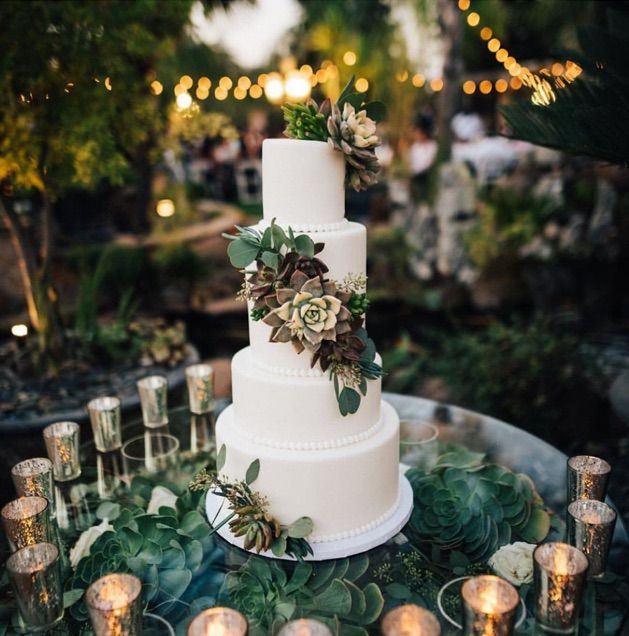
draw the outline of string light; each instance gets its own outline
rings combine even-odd
[[[468,80],[463,83],[463,89],[464,93],[469,95],[473,94],[476,90],[476,84],[473,80]]]
[[[511,56],[508,56],[504,61],[504,66],[507,70],[513,66],[516,62],[515,58]]]
[[[288,74],[284,83],[284,89],[288,98],[297,101],[302,101],[309,97],[311,90],[311,86],[308,78],[298,71],[293,71]]]
[[[466,11],[469,9],[470,5],[470,0],[458,0],[458,8],[462,11]]]
[[[237,86],[241,88],[246,91],[251,85],[252,83],[249,77],[245,76],[241,76],[238,80]]]
[[[509,55],[507,50],[503,48],[502,48],[497,51],[497,52],[495,56],[497,61],[500,62],[505,62]]]
[[[476,12],[471,12],[467,17],[467,23],[472,27],[473,27],[477,26],[480,22],[480,17],[478,13]]]
[[[249,94],[253,99],[257,99],[261,97],[263,93],[263,90],[261,86],[257,84],[253,84],[250,88],[249,90]]]
[[[183,92],[177,96],[176,101],[177,107],[181,110],[186,110],[191,107],[192,103],[192,98],[188,92]]]
[[[247,93],[247,90],[239,85],[234,89],[233,94],[235,99],[238,100],[242,100],[246,97]]]
[[[327,81],[328,77],[327,70],[322,68],[316,72],[315,76],[316,80],[320,83],[324,83]]]
[[[222,86],[219,85],[219,86],[215,88],[215,92],[214,93],[215,97],[218,101],[222,101],[226,99],[228,95],[228,90]]]
[[[486,41],[491,39],[493,33],[491,28],[487,27],[483,27],[480,32],[480,38]]]
[[[424,76],[420,73],[416,73],[412,78],[412,85],[415,87],[419,88],[425,85],[425,80]]]
[[[179,84],[180,84],[187,90],[192,88],[193,84],[193,80],[191,76],[187,75],[184,75],[180,77]]]
[[[264,73],[263,73],[259,75],[257,79],[257,83],[262,87],[264,87],[266,82],[268,78],[268,74]]]
[[[198,79],[198,88],[204,90],[209,91],[210,88],[212,84],[211,80],[208,77],[204,76]]]
[[[305,64],[300,67],[300,72],[306,76],[309,77],[313,75],[313,71],[312,67],[308,64]]]
[[[271,74],[265,82],[264,91],[267,98],[271,103],[280,103],[284,94],[284,86],[280,74]]]
[[[512,77],[509,82],[510,86],[513,90],[519,90],[522,86],[522,82],[519,77]]]
[[[174,202],[170,199],[163,199],[159,200],[156,206],[156,212],[160,217],[165,218],[172,217],[175,213],[175,206]]]
[[[181,84],[178,83],[174,88],[174,93],[176,97],[186,92],[186,91],[185,87]]]
[[[24,337],[28,335],[28,326],[24,324],[16,324],[11,327],[11,332],[13,336],[20,338]]]
[[[233,85],[233,81],[228,77],[224,76],[220,78],[219,83],[219,87],[225,90],[226,92],[230,89],[231,89]]]
[[[151,90],[154,95],[160,95],[163,91],[163,86],[160,81],[155,80],[151,82],[150,86]]]
[[[109,91],[113,90],[112,89],[112,85],[110,77],[109,76],[105,78],[104,82],[105,88]]]
[[[444,85],[443,79],[437,78],[436,79],[432,79],[430,82],[430,87],[434,92],[438,92],[442,90]]]
[[[198,86],[195,92],[196,97],[200,100],[204,100],[208,98],[209,96],[209,90],[207,89],[202,88]]]
[[[488,42],[487,46],[488,50],[493,53],[497,52],[500,48],[501,44],[500,40],[497,38],[493,38]]]
[[[355,88],[357,92],[362,93],[366,92],[367,91],[369,87],[369,83],[367,79],[362,77],[355,82]]]
[[[403,71],[397,73],[395,77],[396,77],[396,80],[403,83],[404,82],[408,79],[409,74],[407,70],[403,70]]]
[[[496,81],[494,85],[495,90],[499,93],[503,93],[507,91],[509,86],[509,84],[505,79],[501,78],[497,80]]]
[[[552,75],[557,76],[561,76],[564,72],[564,65],[558,62],[556,62],[551,66],[551,71]]]
[[[514,63],[508,70],[509,74],[512,76],[519,76],[522,70],[522,68],[519,63]]]
[[[483,94],[489,94],[492,90],[492,82],[488,80],[484,80],[480,82],[479,87],[479,91]]]
[[[349,50],[344,53],[343,58],[344,65],[351,66],[355,65],[357,60],[357,56],[355,52]]]

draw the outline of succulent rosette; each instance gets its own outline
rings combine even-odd
[[[291,342],[299,354],[305,349],[316,352],[324,340],[336,340],[337,336],[351,331],[350,321],[353,316],[346,306],[352,294],[338,290],[334,282],[322,281],[319,277],[309,278],[304,272],[297,270],[292,275],[288,287],[281,287],[276,290],[275,296],[267,297],[267,303],[271,310],[262,320],[273,328],[269,339],[274,342]]]

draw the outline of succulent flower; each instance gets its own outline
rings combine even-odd
[[[347,180],[356,191],[363,190],[377,182],[377,177],[380,167],[374,149],[379,142],[378,138],[375,134],[375,122],[368,117],[364,109],[356,113],[354,106],[348,102],[344,103],[342,112],[336,103],[331,106],[331,113],[327,122],[329,136],[328,143],[335,149],[344,153],[347,167]]]
[[[494,571],[499,576],[507,580],[516,586],[532,582],[533,578],[533,552],[537,545],[519,541],[508,545],[503,546],[490,557],[488,564]]]
[[[361,316],[366,313],[370,303],[365,293],[361,294],[353,293],[351,298],[348,304],[348,308],[351,313],[356,316]]]
[[[431,544],[445,551],[462,551],[473,561],[487,560],[499,547],[517,539],[533,543],[541,541],[548,533],[550,526],[550,516],[540,503],[529,479],[513,473],[506,468],[491,464],[459,467],[445,454],[431,473],[425,474],[414,468],[406,473],[414,489],[415,503],[410,525],[414,542]]]
[[[339,292],[333,282],[327,281],[322,282],[320,278],[308,278],[306,274],[298,270],[291,277],[289,287],[278,288],[272,303],[277,306],[263,318],[264,322],[273,328],[270,340],[276,342],[291,342],[300,354],[304,349],[315,352],[324,340],[336,340],[337,336],[352,331],[349,321],[352,317],[351,312],[344,306],[349,300],[349,295],[344,292]]]

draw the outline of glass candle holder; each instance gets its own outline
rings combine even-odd
[[[191,413],[198,414],[210,413],[214,408],[214,372],[212,367],[208,364],[201,363],[190,366],[186,368],[185,373],[189,399],[189,405]]]
[[[281,628],[277,635],[278,636],[332,636],[331,630],[322,622],[312,619],[297,619],[289,622]]]
[[[483,575],[470,578],[461,587],[463,634],[473,636],[509,636],[513,631],[520,598],[518,593],[514,586],[499,577],[492,575]]]
[[[400,462],[407,465],[421,470],[426,473],[430,472],[437,462],[438,454],[438,441],[439,431],[437,427],[428,422],[420,420],[404,420],[400,422]]]
[[[413,604],[406,604],[393,609],[386,614],[382,622],[382,632],[383,636],[439,636],[441,631],[440,624],[438,620],[433,613],[423,608]]]
[[[557,542],[543,544],[537,547],[533,554],[534,560],[535,611],[538,624],[545,631],[562,634],[572,633],[577,625],[582,594],[588,567],[588,560],[580,550],[567,544]]]
[[[6,504],[0,512],[6,535],[11,551],[15,551],[31,545],[51,542],[51,525],[49,515],[50,506],[47,499],[39,496],[29,496],[21,497]]]
[[[141,598],[142,582],[136,577],[129,574],[109,574],[99,579],[90,585],[85,594],[85,600],[93,628],[96,636],[139,636],[142,632],[142,611]]]
[[[21,549],[11,555],[6,562],[6,567],[11,584],[14,591],[19,613],[28,631],[46,631],[63,618],[63,595],[60,577],[59,550],[55,545],[48,543],[38,543]]]
[[[211,413],[200,414],[190,413],[190,451],[194,454],[202,452],[206,452],[212,448],[214,436],[212,432],[215,427],[214,415]]]
[[[124,444],[121,451],[123,460],[124,475],[129,479],[138,474],[149,472],[149,473],[164,472],[176,468],[178,463],[179,442],[177,438],[169,434],[146,431],[144,435],[133,438]]]
[[[215,607],[204,610],[193,619],[188,628],[186,636],[245,636],[248,627],[246,619],[244,616],[235,610],[223,607]]]
[[[150,428],[156,428],[164,425],[168,423],[167,399],[168,386],[166,377],[155,375],[143,378],[137,382],[137,386],[140,398],[144,425]]]
[[[611,467],[609,463],[604,460],[593,456],[583,455],[571,457],[567,463],[567,504],[579,499],[587,499],[603,501],[605,498]]]
[[[53,473],[56,481],[70,481],[80,476],[81,472],[79,453],[79,441],[80,429],[79,424],[72,422],[58,422],[48,426],[43,430],[43,434],[48,456],[53,464]]]
[[[11,470],[11,476],[17,493],[19,497],[37,496],[42,497],[48,500],[50,508],[50,515],[53,519],[55,515],[54,504],[54,494],[53,465],[49,459],[38,457],[24,460],[13,466]]]
[[[87,406],[93,433],[96,449],[100,452],[106,452],[115,450],[121,447],[122,443],[121,428],[121,411],[120,400],[116,397],[107,396],[96,398],[90,401]]]
[[[572,502],[568,508],[568,522],[567,527],[568,543],[583,552],[587,558],[589,563],[588,576],[593,577],[602,575],[605,571],[609,552],[611,545],[617,516],[615,511],[605,503],[600,501],[583,499]]]

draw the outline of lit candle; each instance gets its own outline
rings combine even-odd
[[[413,604],[406,604],[393,609],[386,614],[382,622],[382,634],[385,636],[439,636],[441,630],[439,622],[435,616],[429,611],[423,608]]]
[[[90,401],[87,406],[93,433],[96,449],[100,452],[108,452],[120,448],[122,444],[121,429],[121,421],[120,400],[115,397],[100,397]]]
[[[461,595],[463,610],[463,631],[465,635],[474,636],[508,636],[513,632],[517,610],[520,600],[517,590],[509,583],[499,577],[491,575],[483,575],[467,579],[461,589]]]
[[[571,457],[567,463],[567,504],[579,499],[604,500],[607,488],[608,481],[611,470],[609,463],[602,459],[592,456],[585,455]]]
[[[214,408],[214,375],[213,368],[208,364],[195,364],[186,368],[185,372],[189,399],[190,411],[194,414],[202,414],[211,412]]]
[[[16,491],[19,496],[37,496],[47,498],[50,508],[50,517],[54,518],[55,514],[54,505],[54,494],[53,467],[50,459],[38,457],[24,460],[13,466],[11,470],[11,475]]]
[[[78,424],[74,422],[57,422],[46,427],[43,432],[44,441],[46,445],[47,453],[53,465],[54,478],[58,481],[69,481],[75,479],[80,476],[81,472],[79,453],[79,440],[80,428]]]
[[[223,607],[215,607],[205,610],[200,613],[193,619],[188,628],[187,632],[187,636],[245,636],[248,627],[247,622],[244,616],[235,610]]]
[[[583,552],[589,561],[588,576],[594,577],[604,574],[611,545],[617,516],[615,511],[604,502],[592,500],[582,499],[571,503],[568,508],[568,542]]]
[[[162,426],[168,423],[167,399],[168,386],[166,377],[155,375],[146,377],[138,381],[137,386],[140,398],[144,424],[146,427],[155,428]]]
[[[558,542],[543,544],[537,547],[534,554],[535,609],[537,621],[543,629],[557,633],[572,633],[577,626],[580,604],[589,560],[580,550],[567,544]]]
[[[141,634],[142,628],[142,614],[141,597],[142,583],[137,577],[127,574],[109,574],[99,579],[90,585],[85,594],[85,600],[96,636],[137,636]]]
[[[332,636],[332,633],[328,627],[322,622],[312,619],[300,619],[291,621],[282,627],[276,636]]]
[[[10,549],[14,551],[35,544],[49,542],[51,537],[51,528],[49,516],[49,504],[47,499],[39,496],[27,496],[11,501],[4,506],[0,513]]]

